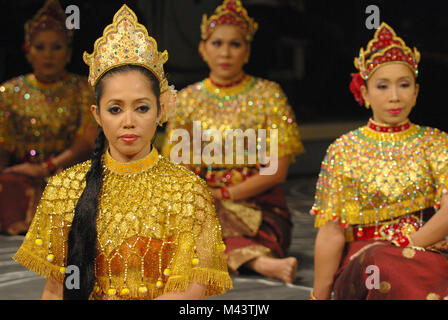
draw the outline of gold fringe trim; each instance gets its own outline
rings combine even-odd
[[[233,288],[232,281],[228,273],[224,271],[215,270],[204,268],[194,268],[188,275],[176,275],[170,276],[165,284],[161,288],[157,288],[155,280],[151,282],[145,281],[142,283],[135,280],[128,280],[125,286],[122,277],[112,277],[111,282],[108,277],[97,277],[97,285],[101,288],[100,292],[92,291],[91,299],[96,300],[127,300],[146,299],[151,300],[169,292],[180,292],[185,291],[192,282],[207,286],[205,297],[222,294]],[[147,287],[147,293],[142,293],[138,291],[142,284]],[[125,287],[130,290],[127,295],[122,295],[121,290]],[[109,289],[115,289],[116,292],[113,296],[108,294]]]
[[[65,274],[60,272],[60,267],[57,266],[41,258],[34,255],[27,250],[21,247],[12,258],[15,261],[19,263],[28,269],[38,274],[47,279],[49,278],[58,282],[63,283]]]
[[[164,293],[170,292],[174,292],[185,291],[189,285],[193,282],[203,285],[207,285],[206,297],[218,294],[222,294],[229,290],[233,289],[233,284],[228,272],[215,270],[204,268],[193,268],[192,272],[186,275],[178,276],[173,276],[169,277],[167,282],[164,288]]]
[[[400,206],[405,209],[398,208],[398,204],[391,204],[390,206],[395,210],[393,219],[431,207],[435,205],[434,195],[428,195],[426,198],[422,197],[415,199],[403,201]],[[347,225],[356,225],[360,224],[365,225],[376,223],[376,210],[369,209],[364,211],[361,219],[358,211],[347,212],[345,217]],[[316,206],[312,208],[317,211],[315,218],[315,228],[320,228],[333,219],[333,210],[331,209],[321,210],[323,209]],[[392,210],[383,208],[378,215],[378,221],[388,220],[392,218],[391,213]],[[336,215],[341,223],[343,218],[342,213],[339,209]]]

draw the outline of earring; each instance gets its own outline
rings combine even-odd
[[[367,101],[365,101],[365,107],[368,109],[370,109],[370,103]]]

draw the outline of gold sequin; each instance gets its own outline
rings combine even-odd
[[[410,248],[404,248],[402,251],[402,255],[407,258],[410,259],[411,259],[416,255],[416,251],[414,249]]]
[[[426,300],[440,300],[440,296],[438,294],[434,293],[429,293],[426,298]]]
[[[391,288],[391,284],[390,283],[386,281],[382,281],[380,284],[380,288],[379,289],[380,293],[385,294],[389,292]]]

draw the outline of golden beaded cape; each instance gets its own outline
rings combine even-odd
[[[442,190],[448,186],[448,137],[446,133],[434,128],[427,127],[411,124],[408,130],[394,133],[379,133],[365,126],[343,135],[330,145],[322,164],[316,189],[315,201],[312,210],[316,215],[315,227],[321,227],[328,221],[338,218],[341,223],[349,225],[370,225],[378,221],[385,221],[440,204]]]
[[[107,152],[103,157],[103,185],[99,199],[99,206],[97,218],[97,246],[98,254],[95,262],[96,282],[91,299],[153,299],[167,292],[184,290],[194,281],[207,287],[206,296],[220,294],[233,287],[228,273],[221,232],[210,193],[204,181],[183,167],[174,164],[158,154],[155,148],[145,159],[125,164],[116,162]],[[63,283],[66,264],[67,239],[76,204],[85,186],[85,178],[90,165],[88,161],[72,167],[51,178],[41,200],[35,217],[22,245],[13,258],[26,267],[47,278]]]
[[[163,154],[168,157],[173,147],[177,142],[169,142],[173,130],[180,128],[186,129],[192,138],[192,121],[201,121],[203,130],[216,129],[222,134],[224,147],[225,143],[225,130],[230,129],[252,130],[266,129],[266,155],[270,155],[270,129],[278,129],[278,157],[289,156],[291,162],[295,162],[295,157],[304,152],[304,150],[294,112],[289,104],[286,96],[278,84],[268,80],[246,75],[243,81],[238,85],[228,88],[218,88],[209,79],[190,85],[179,92],[178,97],[179,104],[174,115],[170,120],[167,127],[167,137],[163,149]],[[212,164],[213,168],[257,166],[253,164],[227,164]],[[233,148],[236,153],[236,144],[234,143]],[[205,162],[200,165],[206,167]],[[257,151],[260,146],[257,142]],[[204,145],[210,143],[205,141]]]
[[[85,77],[73,74],[67,74],[58,82],[51,84],[44,84],[37,81],[33,74],[28,74],[12,79],[0,85],[0,147],[10,151],[19,159],[27,158],[41,161],[54,153],[60,153],[71,145],[76,137],[82,135],[87,126],[96,125],[90,111],[90,106],[95,103],[93,91],[88,85]]]

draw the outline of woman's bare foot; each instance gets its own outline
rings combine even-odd
[[[256,272],[270,278],[275,278],[280,280],[286,283],[293,283],[296,277],[297,265],[297,259],[293,257],[283,258],[282,259],[265,256],[261,256],[247,263],[247,266]]]

